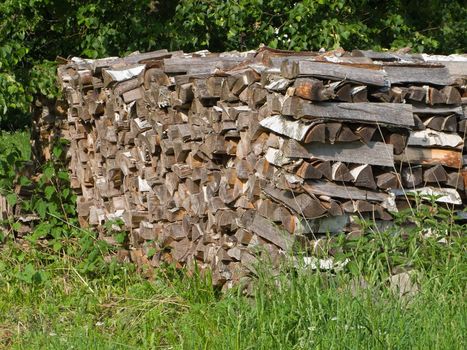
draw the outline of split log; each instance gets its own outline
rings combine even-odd
[[[286,140],[282,149],[284,156],[290,158],[318,159],[328,161],[337,161],[356,164],[365,164],[394,167],[393,149],[392,145],[388,145],[380,142],[372,142],[367,145],[359,143],[328,144],[326,145],[312,143],[303,145],[293,140]],[[358,153],[358,158],[354,156]]]
[[[322,118],[329,120],[335,120],[375,124],[380,123],[386,125],[392,125],[402,127],[409,127],[414,126],[414,122],[412,112],[412,106],[405,104],[377,103],[360,103],[356,104],[350,103],[333,103],[325,102],[317,104],[305,103],[301,104],[297,117]]]

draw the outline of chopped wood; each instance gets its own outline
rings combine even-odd
[[[295,80],[294,87],[295,87],[294,94],[299,97],[309,100],[314,101],[321,101],[326,100],[330,98],[325,95],[323,83],[321,80],[309,78],[300,78]]]
[[[410,166],[402,168],[401,173],[401,179],[403,187],[408,188],[414,188],[421,184],[423,180],[423,171],[421,166],[413,165],[415,166]]]
[[[302,141],[305,137],[310,129],[312,128],[313,124],[306,124],[301,121],[293,120],[289,120],[285,117],[280,115],[276,115],[264,119],[260,121],[260,125],[281,135],[287,136],[298,141]]]
[[[390,84],[398,84],[417,83],[437,85],[449,85],[455,82],[449,73],[448,69],[444,67],[416,66],[394,66],[390,66],[384,66],[384,70],[387,74],[387,78]]]
[[[407,145],[412,146],[432,147],[434,146],[450,148],[457,148],[462,149],[464,142],[463,138],[456,134],[450,134],[436,131],[432,130],[423,130],[421,131],[413,131],[411,132],[408,140]]]
[[[440,195],[441,202],[453,204],[458,211],[466,205],[467,171],[464,165],[467,158],[464,140],[467,116],[466,64],[456,58],[392,52],[355,51],[351,54],[340,50],[318,53],[299,53],[261,48],[257,52],[193,53],[158,51],[151,53],[93,60],[74,58],[57,67],[64,101],[37,100],[33,108],[32,137],[35,161],[39,162],[52,158],[52,142],[61,136],[69,140],[68,163],[72,188],[77,196],[78,223],[84,227],[101,229],[108,220],[123,219],[132,259],[137,263],[158,266],[163,263],[172,263],[177,267],[212,269],[213,283],[227,287],[256,271],[255,264],[261,263],[261,251],[268,252],[276,264],[284,251],[316,234],[347,232],[353,234],[361,229],[355,218],[375,220],[379,228],[389,227],[393,212],[408,208],[413,190],[428,195]],[[6,215],[4,200],[0,197],[0,216],[15,215],[10,207]],[[157,251],[149,260],[145,255],[149,246]],[[31,188],[23,187],[18,190],[21,195],[31,194]]]
[[[321,145],[323,144],[312,143],[303,145],[294,140],[286,140],[282,149],[284,156],[290,158],[298,158],[337,161],[356,164],[366,164],[384,166],[394,166],[393,150],[392,145],[388,145],[380,142],[372,142],[367,145],[355,142],[351,143],[333,144]],[[358,153],[358,157],[354,156]]]
[[[371,189],[376,189],[376,183],[375,183],[371,166],[367,164],[357,166],[353,167],[350,171],[351,176],[353,177],[353,181],[355,185],[355,186],[368,188]]]
[[[385,190],[393,188],[399,188],[399,180],[398,175],[395,174],[391,172],[387,172],[377,176],[376,178],[376,182],[377,186],[378,187]]]
[[[394,157],[396,161],[413,164],[434,165],[438,164],[453,168],[460,169],[463,163],[462,158],[462,152],[457,151],[448,149],[429,148],[411,147],[407,147],[403,153]]]
[[[323,62],[317,62],[302,60],[295,62],[288,63],[286,60],[281,67],[281,72],[284,77],[289,78],[293,78],[307,76],[311,76],[317,78],[322,78],[341,81],[341,80],[345,80],[365,84],[379,86],[387,86],[388,84],[385,71],[384,71],[377,66],[371,66],[372,69],[353,67],[348,65]]]
[[[414,122],[412,112],[412,106],[407,104],[377,103],[336,103],[324,102],[322,103],[305,103],[301,104],[298,114],[299,117],[322,118],[329,120],[349,121],[354,122],[391,125],[402,127],[409,127],[414,126]]]
[[[381,193],[376,191],[372,191],[360,189],[352,186],[340,185],[335,184],[331,182],[317,181],[309,181],[302,187],[309,193],[315,195],[323,195],[332,197],[349,199],[356,200],[364,200],[384,202],[388,199],[388,195],[385,193]]]
[[[423,181],[430,183],[443,183],[447,181],[448,177],[448,175],[446,171],[442,165],[435,165],[435,166],[428,169],[424,171],[423,177]]]
[[[263,217],[258,214],[256,214],[250,228],[252,231],[261,237],[273,243],[282,249],[287,251],[291,249],[293,245],[294,241],[293,237],[289,233],[282,230],[269,220]]]

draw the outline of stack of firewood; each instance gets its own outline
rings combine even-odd
[[[157,266],[162,262],[212,269],[214,283],[228,286],[254,271],[258,255],[264,253],[274,262],[293,247],[306,247],[312,253],[322,235],[343,232],[359,232],[359,219],[371,219],[381,228],[391,222],[393,212],[413,206],[413,192],[437,196],[438,201],[459,208],[466,203],[467,176],[464,141],[467,124],[467,57],[414,55],[365,51],[316,53],[291,53],[263,48],[255,52],[214,54],[207,52],[192,53],[159,51],[120,58],[89,60],[76,58],[58,68],[59,80],[68,104],[66,134],[71,142],[69,151],[72,186],[78,193],[78,210],[81,226],[100,226],[109,221],[122,221],[129,234],[133,260]]]

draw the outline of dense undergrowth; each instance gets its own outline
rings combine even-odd
[[[113,257],[113,248],[95,238],[95,233],[78,228],[74,216],[74,196],[67,191],[67,174],[60,169],[61,150],[55,149],[55,163],[46,164],[34,187],[20,173],[21,164],[29,157],[24,135],[1,135],[0,170],[2,192],[12,204],[20,205],[39,216],[39,223],[31,234],[20,238],[18,221],[7,220],[0,245],[0,348],[29,349],[274,349],[462,349],[466,347],[467,313],[465,302],[466,269],[465,238],[466,226],[455,222],[453,212],[435,203],[422,204],[399,214],[393,227],[381,233],[368,222],[365,236],[350,239],[338,235],[330,242],[334,262],[347,262],[341,270],[316,270],[300,253],[285,259],[279,273],[272,273],[266,261],[257,267],[258,274],[246,290],[241,285],[223,294],[210,284],[209,276],[191,275],[168,266],[156,270],[152,278],[147,280],[132,264],[118,263]],[[31,197],[27,200],[13,194],[11,184],[18,180],[31,187]],[[408,277],[404,283],[393,276]]]

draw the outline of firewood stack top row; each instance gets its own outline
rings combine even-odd
[[[157,266],[165,262],[211,270],[214,283],[228,287],[255,271],[256,263],[266,256],[275,264],[289,249],[306,246],[311,254],[317,253],[321,236],[340,232],[359,233],[359,219],[373,220],[381,229],[391,224],[392,213],[414,206],[414,192],[438,196],[437,201],[461,211],[467,202],[467,154],[464,141],[467,124],[467,55],[435,56],[373,51],[290,52],[261,48],[257,51],[214,54],[204,51],[190,54],[164,51],[132,54],[126,57],[90,60],[74,58],[59,67],[58,76],[68,107],[63,118],[59,118],[61,133],[70,140],[69,161],[73,189],[78,193],[78,210],[81,226],[99,227],[110,220],[121,221],[128,232],[132,260]],[[47,140],[50,127],[42,115],[37,121],[38,135]]]

